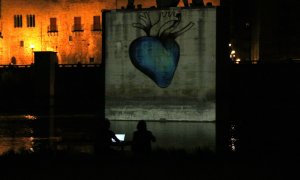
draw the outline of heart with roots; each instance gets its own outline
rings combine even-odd
[[[144,12],[140,17],[143,23],[137,23],[133,24],[134,27],[141,29],[147,34],[132,41],[129,47],[129,56],[132,63],[135,67],[150,78],[158,86],[162,88],[168,87],[171,83],[175,73],[180,57],[180,45],[174,40],[179,36],[195,25],[191,22],[182,28],[178,30],[176,30],[181,21],[181,14],[173,12],[171,13],[160,13],[156,21],[153,22],[148,12]],[[153,33],[153,27],[158,26],[163,17],[173,17],[157,28],[157,32]]]

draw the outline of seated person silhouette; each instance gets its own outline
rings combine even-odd
[[[110,130],[110,122],[106,117],[105,120],[100,122],[99,123],[98,128],[97,126],[97,131],[96,144],[95,148],[96,154],[103,153],[102,155],[106,155],[104,154],[107,153],[111,152],[113,150],[109,147],[112,145],[112,139],[114,139],[116,143],[120,143],[120,141],[116,136],[114,132]]]
[[[153,136],[152,132],[148,130],[147,131],[147,126],[145,121],[144,120],[140,120],[137,125],[137,131],[135,131],[133,135],[132,146],[132,151],[135,153],[147,153],[151,151],[152,150],[151,146],[151,142],[155,142],[156,140],[155,136]]]

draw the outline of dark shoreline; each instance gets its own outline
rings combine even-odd
[[[106,155],[98,156],[83,154],[70,154],[61,152],[54,154],[51,152],[46,152],[39,154],[21,154],[17,155],[11,154],[0,157],[0,163],[3,168],[2,179],[53,179],[67,179],[71,178],[80,179],[96,179],[102,177],[112,179],[176,179],[214,179],[218,180],[223,179],[276,179],[287,178],[291,174],[286,174],[292,164],[288,164],[291,157],[287,159],[276,157],[275,158],[259,156],[240,156],[237,154],[232,154],[225,158],[209,152],[201,151],[197,153],[190,154],[180,150],[168,151],[164,150],[154,151],[149,156],[142,156],[138,158],[129,153],[123,153],[117,152],[112,155]],[[295,158],[293,161],[296,162]]]

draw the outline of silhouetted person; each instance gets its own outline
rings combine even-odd
[[[153,135],[151,131],[147,130],[147,126],[145,121],[144,120],[140,120],[137,125],[137,131],[134,132],[133,136],[132,147],[132,151],[135,153],[147,153],[151,151],[152,150],[151,146],[151,142],[155,142],[156,140],[155,136]]]
[[[120,140],[116,137],[114,132],[110,130],[110,122],[106,117],[105,120],[100,122],[99,123],[97,128],[96,137],[96,144],[95,148],[96,154],[106,155],[108,153],[112,152],[112,150],[110,147],[112,144],[112,139],[114,139],[116,143],[120,143]]]

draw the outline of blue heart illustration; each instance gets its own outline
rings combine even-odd
[[[155,82],[159,87],[164,88],[168,87],[172,80],[177,67],[180,55],[180,50],[179,46],[175,40],[171,39],[165,39],[163,40],[157,37],[144,36],[138,38],[131,43],[129,49],[129,54],[132,64],[138,69],[145,74]]]
[[[181,12],[169,11],[158,13],[159,17],[155,18],[155,12],[152,17],[148,12],[141,13],[139,16],[139,20],[142,22],[132,23],[133,27],[143,30],[145,32],[146,36],[139,37],[133,41],[130,45],[129,50],[129,56],[132,63],[135,67],[146,75],[154,81],[159,87],[164,88],[168,87],[171,83],[179,61],[180,55],[180,48],[178,44],[175,40],[176,38],[184,33],[194,26],[194,23],[190,22],[185,26],[181,28],[178,28],[181,21]],[[158,27],[153,29],[156,25]]]

